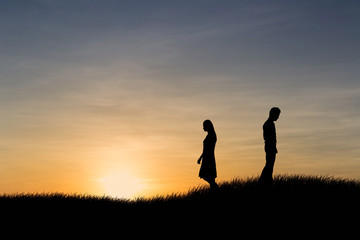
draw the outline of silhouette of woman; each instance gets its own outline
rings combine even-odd
[[[210,184],[210,189],[218,188],[218,186],[215,181],[215,179],[217,176],[216,166],[215,159],[215,152],[214,154],[217,137],[212,122],[209,120],[205,120],[203,123],[203,127],[204,131],[208,132],[208,134],[204,140],[203,143],[203,152],[197,162],[199,165],[201,162],[201,165],[199,173],[199,177],[203,179]]]

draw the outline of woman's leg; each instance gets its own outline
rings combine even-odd
[[[220,187],[216,184],[215,179],[216,178],[207,178],[205,179],[204,177],[204,180],[208,182],[210,184],[210,188],[212,189],[216,189]]]

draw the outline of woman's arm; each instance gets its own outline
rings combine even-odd
[[[203,153],[198,160],[197,163],[200,164],[203,157]]]

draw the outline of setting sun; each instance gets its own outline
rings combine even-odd
[[[98,180],[102,185],[104,189],[106,195],[108,195],[112,197],[123,198],[131,198],[135,197],[146,187],[143,180],[139,178],[134,176],[133,174],[128,171],[122,171],[118,172],[114,172],[105,177]]]

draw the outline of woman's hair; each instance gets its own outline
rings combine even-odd
[[[210,120],[209,121],[208,119],[204,121],[203,124],[205,128],[206,128],[208,132],[211,132],[215,133],[215,130],[213,124]]]

